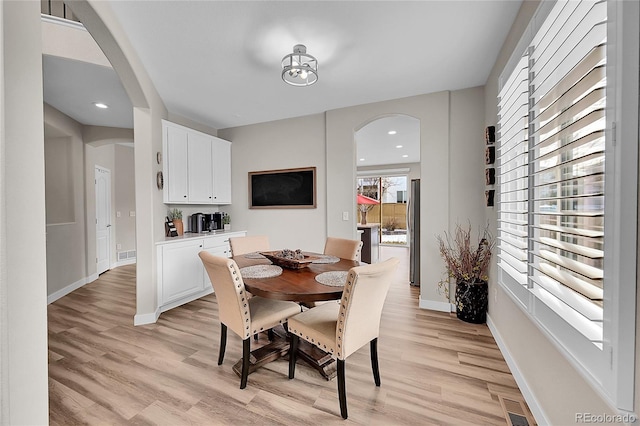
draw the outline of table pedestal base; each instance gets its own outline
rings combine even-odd
[[[249,375],[260,367],[268,363],[276,360],[288,354],[290,345],[284,330],[279,327],[274,330],[275,337],[273,341],[262,347],[252,350],[249,359]],[[327,353],[321,350],[315,346],[301,339],[298,346],[298,359],[302,359],[315,369],[328,381],[334,378],[337,373],[336,361]],[[240,360],[233,365],[233,371],[239,376],[241,376],[242,364],[242,360]]]

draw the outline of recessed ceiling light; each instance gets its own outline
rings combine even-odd
[[[396,148],[401,148],[404,146],[402,145],[396,145]]]
[[[394,130],[391,130],[387,132],[389,133],[388,134],[390,135],[394,135],[398,132]]]
[[[359,161],[365,161],[365,158],[360,158]]]
[[[100,102],[97,102],[93,104],[98,108],[105,109],[109,108],[109,106],[105,104]]]
[[[409,155],[405,154],[401,156],[404,158],[408,158],[408,156]]]

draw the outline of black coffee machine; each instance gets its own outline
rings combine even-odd
[[[205,219],[205,230],[210,231],[220,230],[223,228],[222,219],[222,213],[217,212],[215,213],[208,213],[204,215]]]
[[[192,213],[190,220],[190,232],[195,233],[200,233],[208,231],[206,221],[206,215],[202,213]]]

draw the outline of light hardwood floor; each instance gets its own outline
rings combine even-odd
[[[335,379],[327,382],[301,361],[297,365],[295,380],[287,380],[288,365],[285,359],[273,362],[250,375],[246,389],[239,390],[239,379],[231,368],[241,355],[241,339],[229,332],[224,365],[217,366],[219,335],[218,308],[214,294],[161,314],[157,324],[134,327],[132,323],[135,312],[135,265],[120,267],[101,275],[99,279],[50,304],[48,308],[50,425],[94,424],[229,425],[314,424],[411,425],[451,424],[456,425],[511,425],[505,411],[525,410],[532,420],[515,382],[486,325],[474,325],[461,322],[453,315],[418,309],[418,289],[408,285],[407,258],[405,248],[383,248],[383,257],[398,255],[403,263],[388,295],[382,317],[379,353],[382,386],[374,386],[367,345],[348,358],[346,364],[349,419],[341,420]],[[260,336],[259,345],[267,342],[266,336]]]

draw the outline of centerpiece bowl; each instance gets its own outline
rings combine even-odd
[[[274,264],[284,268],[291,269],[301,269],[307,267],[315,260],[319,259],[319,257],[310,255],[305,255],[300,253],[294,258],[287,256],[287,254],[291,250],[282,250],[276,251],[259,252],[268,259]]]

